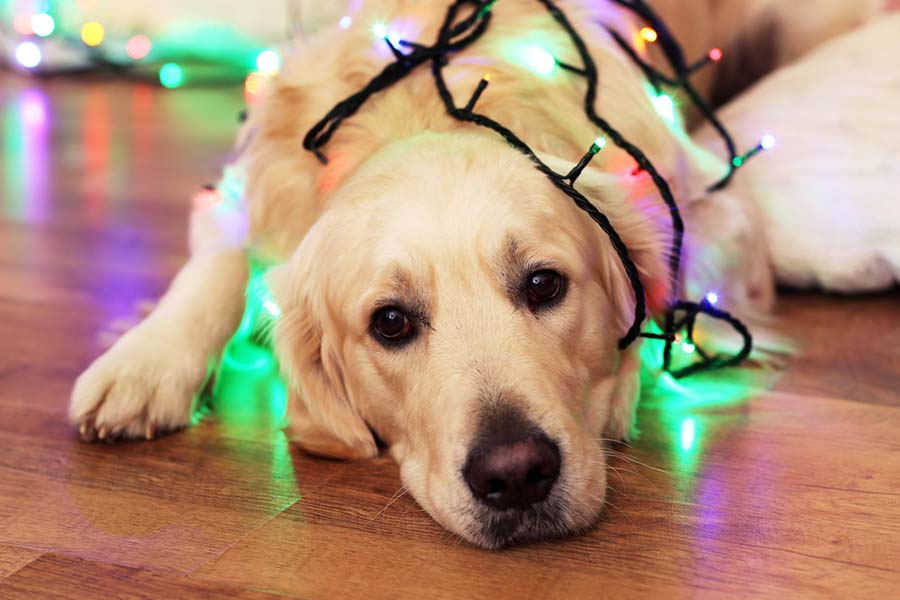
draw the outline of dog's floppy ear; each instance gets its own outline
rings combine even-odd
[[[647,190],[626,189],[616,175],[606,173],[594,168],[587,168],[577,181],[576,188],[608,218],[627,248],[629,257],[638,269],[647,300],[649,315],[658,314],[665,310],[670,287],[668,261],[671,239],[670,227],[666,225],[669,214],[655,194],[655,189],[648,195]],[[634,313],[634,292],[620,260],[613,250],[605,233],[592,222],[590,227],[610,251],[599,254],[595,267],[598,278],[608,291],[616,314],[620,315],[622,334],[631,326]],[[560,161],[559,171],[564,172],[565,163]]]
[[[314,275],[301,262],[302,257],[295,257],[290,262],[272,269],[266,276],[268,287],[282,312],[273,332],[275,349],[290,390],[288,416],[290,420],[289,432],[293,441],[312,454],[338,459],[359,459],[373,457],[378,452],[375,440],[368,427],[353,405],[345,384],[343,361],[335,345],[334,334],[323,320],[327,312],[324,306],[324,296],[317,293]]]

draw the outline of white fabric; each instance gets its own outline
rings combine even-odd
[[[748,163],[738,174],[730,191],[760,206],[765,217],[765,232],[778,279],[786,284],[845,292],[859,292],[887,288],[900,281],[900,14],[894,13],[829,43],[803,59],[776,72],[719,113],[742,149],[750,148],[765,132],[775,135],[778,147]],[[721,142],[707,125],[695,134],[695,140],[710,150],[721,153]]]

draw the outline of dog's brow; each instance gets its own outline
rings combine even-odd
[[[395,267],[392,272],[391,279],[395,290],[406,299],[411,299],[418,295],[417,289],[413,282],[413,277],[405,270],[399,267]]]
[[[512,236],[508,236],[503,245],[502,255],[499,262],[500,275],[508,290],[511,294],[516,293],[528,262],[527,258],[518,240]]]
[[[401,267],[395,267],[391,272],[391,284],[392,296],[388,302],[399,302],[406,309],[412,313],[427,325],[429,324],[429,305],[428,298],[422,292],[422,286],[415,285],[415,278],[407,271]]]

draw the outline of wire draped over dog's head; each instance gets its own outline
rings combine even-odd
[[[383,39],[396,58],[362,89],[339,103],[307,133],[303,145],[323,163],[329,162],[322,149],[345,120],[355,114],[369,98],[403,79],[419,66],[430,63],[435,85],[449,115],[460,121],[469,122],[496,132],[512,146],[530,158],[537,169],[603,230],[619,259],[633,290],[634,308],[633,322],[618,344],[623,351],[641,337],[663,340],[664,369],[670,372],[672,349],[679,329],[686,328],[690,340],[697,317],[702,314],[729,324],[743,337],[743,347],[735,356],[714,356],[700,350],[698,363],[673,373],[676,377],[699,371],[737,365],[748,357],[752,348],[752,339],[746,327],[732,315],[717,309],[707,302],[695,303],[678,300],[682,253],[685,233],[680,211],[669,184],[645,154],[596,111],[598,71],[584,41],[563,12],[550,0],[538,0],[562,29],[567,33],[581,60],[581,65],[569,65],[554,59],[556,65],[587,81],[584,108],[587,117],[610,141],[623,150],[636,162],[637,168],[650,176],[669,212],[672,222],[672,241],[669,255],[670,303],[664,317],[663,334],[642,333],[641,329],[647,314],[647,299],[640,273],[622,238],[607,216],[575,187],[576,180],[599,149],[597,144],[592,145],[580,163],[565,173],[555,171],[537,156],[530,146],[511,130],[492,118],[475,112],[476,104],[488,85],[487,78],[480,83],[467,103],[462,107],[457,105],[442,73],[452,54],[461,51],[483,36],[491,23],[493,6],[499,0],[456,0],[449,7],[435,43],[430,46],[405,40],[395,43],[386,35]],[[693,69],[686,64],[680,47],[663,22],[643,0],[614,0],[657,28],[667,57],[678,77],[670,82],[683,85],[691,98],[724,138],[732,158],[729,174],[713,190],[724,188],[739,165],[731,137],[687,81]],[[650,78],[653,85],[658,86],[663,77],[626,50]],[[465,8],[471,9],[467,16],[459,17]],[[398,43],[410,51],[406,54],[398,47]],[[621,36],[612,32],[613,39],[621,41]],[[681,317],[676,317],[677,310],[686,313]]]

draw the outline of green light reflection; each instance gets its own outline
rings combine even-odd
[[[24,121],[20,114],[19,103],[8,98],[4,110],[3,143],[4,168],[6,181],[4,193],[6,200],[5,212],[18,220],[23,217],[26,200],[26,175],[25,154],[26,134]]]
[[[641,348],[642,366],[641,382],[640,421],[656,423],[659,427],[647,428],[648,442],[657,445],[665,454],[669,463],[668,468],[675,474],[674,487],[682,501],[692,501],[703,460],[719,435],[728,435],[731,429],[746,421],[750,400],[769,389],[778,375],[771,371],[746,367],[703,372],[678,380],[662,370],[664,341],[644,340]],[[696,349],[684,340],[673,348],[672,365],[675,370],[697,360]],[[654,323],[648,329],[655,333],[663,333]]]
[[[206,399],[215,411],[217,421],[230,430],[263,429],[280,429],[284,426],[287,406],[287,388],[280,374],[279,366],[270,344],[270,333],[280,312],[265,283],[264,276],[268,266],[252,257],[249,261],[250,271],[246,293],[246,302],[244,314],[237,330],[226,346],[215,369],[214,384]]]

